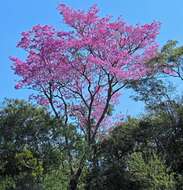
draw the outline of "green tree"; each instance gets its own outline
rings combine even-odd
[[[128,169],[131,176],[131,179],[137,183],[140,184],[140,189],[149,190],[174,190],[175,188],[175,184],[174,173],[171,173],[164,162],[155,154],[153,154],[147,158],[145,159],[143,154],[139,152],[134,152],[130,157],[128,161]]]
[[[138,125],[139,121],[136,119],[128,118],[127,122],[122,123],[122,125],[116,127],[99,145],[98,143],[97,152],[97,163],[95,167],[90,169],[88,174],[86,178],[86,189],[89,190],[95,189],[100,190],[121,190],[119,189],[126,190],[130,189],[133,190],[139,190],[139,184],[135,182],[130,179],[129,174],[126,170],[127,166],[127,161],[130,155],[134,152],[137,147],[137,139],[141,136],[137,134],[139,130]]]
[[[57,166],[60,162],[56,153],[56,144],[58,137],[62,134],[55,127],[55,121],[49,113],[48,111],[35,105],[34,106],[24,101],[20,100],[6,100],[3,105],[0,111],[0,178],[1,184],[7,184],[7,188],[9,186],[11,181],[12,187],[16,187],[16,189],[29,189],[38,188],[41,178],[42,174],[47,172],[50,167]]]

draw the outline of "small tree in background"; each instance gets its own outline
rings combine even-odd
[[[91,7],[88,12],[73,9],[65,5],[59,5],[58,9],[64,18],[64,22],[68,25],[71,30],[66,32],[64,31],[59,31],[48,25],[43,26],[39,25],[34,26],[30,31],[22,33],[21,41],[18,43],[18,47],[22,48],[28,53],[25,62],[12,56],[11,59],[14,63],[13,68],[16,74],[20,76],[21,80],[17,83],[16,88],[26,87],[34,90],[38,93],[32,96],[42,105],[50,105],[57,119],[62,122],[65,133],[65,143],[67,147],[70,172],[70,176],[69,189],[76,189],[87,159],[93,162],[95,152],[94,147],[97,142],[109,129],[116,120],[110,116],[109,111],[111,107],[116,104],[120,95],[119,92],[131,81],[140,79],[149,75],[151,70],[144,64],[156,56],[157,50],[157,46],[155,39],[159,30],[159,23],[155,22],[148,24],[131,26],[119,18],[113,22],[110,17],[100,18],[97,14],[99,9],[95,6]],[[78,156],[71,151],[67,135],[68,128],[72,122],[84,139],[84,144],[83,153]],[[73,160],[77,158],[77,165],[73,164]]]

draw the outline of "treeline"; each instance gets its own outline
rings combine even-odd
[[[183,101],[180,99],[172,100],[166,87],[166,99],[163,92],[156,101],[152,95],[147,102],[147,110],[145,115],[138,118],[133,118],[129,117],[117,126],[99,141],[95,144],[93,156],[86,163],[79,181],[78,189],[117,190],[140,190],[144,189],[149,190],[157,190],[161,189],[166,190],[183,189]],[[70,178],[69,164],[68,147],[72,155],[73,167],[78,167],[78,157],[82,157],[82,151],[85,144],[80,132],[76,130],[71,124],[67,131],[69,139],[66,146],[64,136],[65,132],[59,122],[44,108],[26,102],[21,100],[5,100],[0,111],[0,189],[3,190],[62,190],[67,189],[68,182]],[[165,86],[159,85],[159,92],[165,91]],[[142,99],[147,97],[139,93],[138,98]]]

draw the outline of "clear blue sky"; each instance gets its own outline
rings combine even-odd
[[[29,29],[36,24],[50,24],[58,28],[63,28],[62,20],[56,9],[59,3],[64,3],[78,9],[88,9],[91,5],[96,4],[98,5],[101,11],[100,13],[102,16],[107,15],[111,15],[115,18],[121,15],[126,21],[132,24],[150,22],[154,20],[159,20],[162,24],[160,34],[157,41],[162,45],[169,39],[173,39],[178,40],[182,45],[183,37],[183,0],[115,0],[111,1],[103,0],[53,0],[1,0],[0,21],[0,27],[1,25],[0,34],[0,102],[6,97],[11,98],[22,98],[27,99],[31,91],[25,90],[15,90],[14,88],[16,77],[11,70],[11,63],[8,58],[11,55],[15,55],[19,57],[23,56],[22,51],[16,48],[16,44],[20,37],[20,33]],[[143,111],[142,103],[135,103],[128,98],[130,92],[123,92],[123,97],[120,106],[122,112],[135,115]]]

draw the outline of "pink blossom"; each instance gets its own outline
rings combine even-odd
[[[129,80],[136,80],[146,76],[150,72],[145,63],[156,56],[158,46],[156,42],[156,37],[159,32],[160,23],[155,21],[149,24],[139,25],[131,25],[127,23],[120,18],[114,21],[109,16],[101,18],[98,15],[99,10],[96,5],[92,6],[88,11],[76,10],[62,4],[57,7],[65,22],[69,27],[71,31],[60,31],[49,25],[36,25],[31,30],[21,33],[22,37],[17,47],[23,48],[27,53],[27,58],[23,61],[15,57],[11,57],[13,64],[13,68],[16,74],[20,76],[20,80],[15,88],[27,87],[36,91],[40,95],[33,97],[42,105],[46,105],[51,104],[51,108],[55,107],[54,112],[58,112],[64,119],[65,114],[68,114],[70,120],[77,122],[77,125],[84,130],[91,130],[91,135],[96,135],[96,133],[102,133],[110,128],[116,121],[107,114],[110,104],[114,105],[118,103],[120,91],[123,87],[125,82]],[[64,105],[67,104],[67,113]]]

